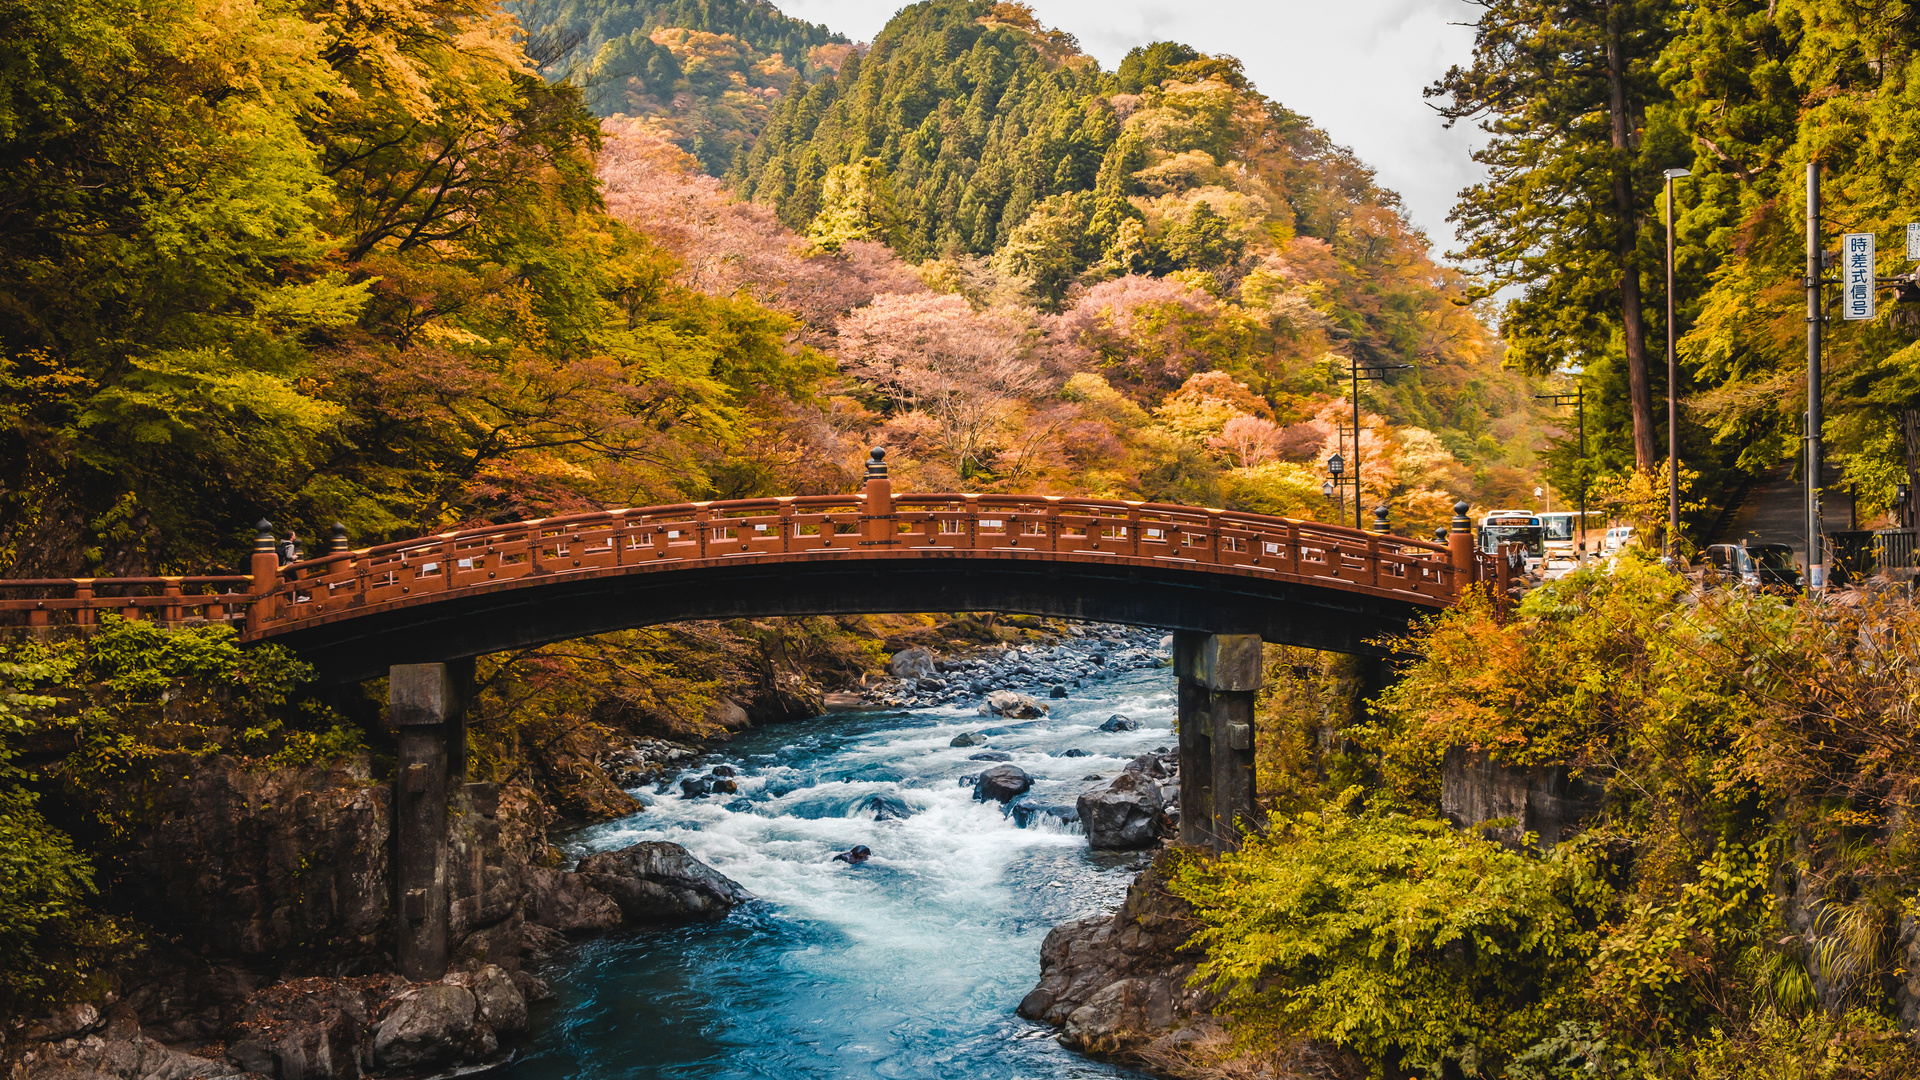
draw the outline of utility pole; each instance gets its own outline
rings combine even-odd
[[[1352,404],[1354,441],[1353,446],[1353,481],[1355,488],[1355,530],[1362,530],[1361,463],[1361,410],[1358,394],[1359,372],[1360,368],[1358,358],[1353,358],[1350,365],[1352,380],[1351,396]]]
[[[1353,422],[1353,440],[1352,481],[1355,490],[1354,525],[1356,530],[1365,531],[1362,519],[1361,456],[1361,410],[1358,387],[1361,380],[1383,380],[1389,371],[1410,369],[1411,365],[1370,363],[1363,365],[1358,358],[1350,357],[1351,394]]]
[[[1584,435],[1584,386],[1576,382],[1574,392],[1570,394],[1551,394],[1535,395],[1537,399],[1549,401],[1556,406],[1575,405],[1576,413],[1579,469],[1577,490],[1578,514],[1578,533],[1577,564],[1584,565],[1587,548],[1586,527],[1587,505],[1587,453]]]
[[[1809,161],[1806,174],[1807,404],[1805,419],[1804,449],[1808,584],[1809,593],[1819,593],[1824,587],[1824,571],[1820,521],[1821,423],[1822,272],[1820,167],[1817,161]]]

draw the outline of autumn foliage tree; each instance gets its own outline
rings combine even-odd
[[[825,366],[789,341],[791,321],[745,299],[704,296],[677,280],[671,256],[604,216],[592,172],[601,135],[575,91],[532,74],[510,18],[492,4],[453,0],[378,5],[188,4],[155,9],[104,0],[78,5],[16,5],[4,15],[10,36],[33,62],[8,68],[4,215],[0,403],[10,421],[0,475],[0,563],[16,574],[203,570],[240,550],[249,523],[263,515],[311,534],[340,519],[359,540],[409,534],[464,521],[710,492],[724,449],[807,402]]]

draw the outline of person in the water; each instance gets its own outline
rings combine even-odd
[[[870,849],[864,845],[856,845],[848,851],[836,854],[833,858],[834,861],[842,861],[852,865],[858,865],[867,861],[871,854]]]

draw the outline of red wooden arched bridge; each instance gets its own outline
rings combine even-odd
[[[31,628],[87,627],[107,612],[174,625],[210,622],[236,624],[244,642],[282,642],[314,665],[322,683],[341,684],[389,675],[387,721],[394,727],[392,929],[399,968],[412,979],[436,979],[446,970],[449,934],[448,827],[466,758],[464,707],[476,655],[613,630],[688,619],[933,611],[1002,611],[1162,627],[1174,630],[1183,842],[1230,848],[1257,820],[1253,731],[1265,641],[1378,656],[1382,641],[1498,571],[1475,551],[1462,503],[1443,546],[1351,528],[1215,509],[1098,499],[953,493],[894,495],[876,449],[863,493],[689,503],[516,522],[351,550],[340,528],[324,554],[281,566],[270,526],[263,522],[248,576],[0,580],[0,620]]]
[[[689,619],[925,611],[1000,611],[1138,624],[1206,633],[1258,634],[1270,641],[1348,652],[1379,652],[1373,640],[1455,600],[1463,585],[1490,576],[1490,562],[1476,556],[1459,521],[1450,546],[1279,517],[1184,506],[1087,498],[949,493],[894,495],[877,451],[863,493],[700,502],[589,513],[476,528],[351,550],[339,529],[325,554],[280,566],[270,527],[261,531],[249,576],[0,580],[0,618],[33,627],[91,624],[103,611],[175,625],[203,621],[235,623],[245,642],[276,641],[294,648],[331,684],[377,677],[397,663],[439,662],[613,630]]]

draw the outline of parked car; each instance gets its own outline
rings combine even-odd
[[[1727,579],[1748,588],[1782,587],[1796,589],[1803,587],[1804,579],[1791,547],[1783,544],[1765,544],[1743,545],[1720,544],[1709,546],[1703,554],[1706,563]]]
[[[1630,526],[1608,528],[1603,543],[1603,553],[1611,555],[1624,547],[1634,539],[1634,528]]]

